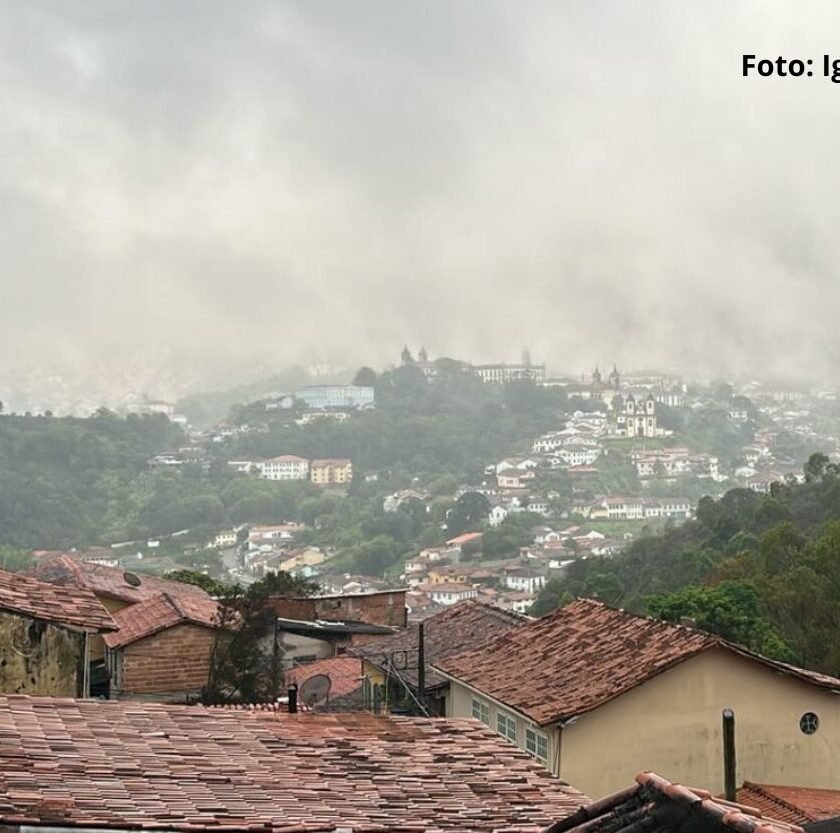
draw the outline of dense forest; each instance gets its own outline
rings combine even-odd
[[[90,419],[0,415],[0,545],[22,548],[68,548],[163,536],[189,528],[193,540],[205,540],[223,526],[247,522],[266,523],[299,520],[312,527],[305,536],[315,542],[343,549],[347,564],[379,574],[417,545],[438,543],[453,491],[466,480],[481,478],[485,465],[517,449],[528,451],[533,436],[561,424],[568,405],[564,395],[526,383],[497,388],[486,386],[452,366],[447,376],[445,362],[441,379],[429,386],[416,367],[401,368],[377,377],[377,407],[340,423],[329,421],[297,426],[288,413],[271,422],[262,403],[234,408],[231,420],[265,423],[263,431],[243,434],[224,443],[210,443],[208,460],[175,468],[152,468],[147,464],[155,454],[176,450],[188,442],[183,432],[163,416],[133,415],[123,418],[103,409]],[[347,496],[325,493],[306,482],[271,482],[232,472],[225,461],[236,456],[270,456],[287,453],[310,457],[351,457],[356,476]],[[427,513],[410,506],[393,517],[382,512],[382,495],[421,481],[438,499]]]
[[[604,602],[678,621],[687,616],[699,626],[760,652],[834,674],[840,673],[840,645],[835,638],[840,626],[840,469],[821,454],[812,454],[805,466],[805,483],[775,483],[767,496],[742,489],[731,490],[718,501],[706,497],[699,502],[696,520],[635,541],[618,557],[577,560],[562,578],[550,581],[531,612],[540,615],[577,595],[601,598]]]

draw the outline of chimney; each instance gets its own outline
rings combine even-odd
[[[722,711],[722,726],[725,799],[732,802],[736,801],[736,758],[735,735],[735,715],[733,709],[727,708]]]
[[[292,684],[288,689],[288,713],[297,713],[297,702],[298,688],[297,684]]]

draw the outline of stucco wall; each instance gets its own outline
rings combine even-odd
[[[581,718],[562,732],[559,775],[596,799],[629,784],[640,770],[655,770],[670,780],[723,792],[721,711],[728,706],[736,711],[737,780],[840,789],[840,697],[785,676],[728,652],[708,651],[680,665]],[[819,715],[820,727],[814,735],[804,735],[799,728],[800,715],[810,711]]]
[[[497,732],[497,720],[500,712],[516,722],[516,746],[526,751],[526,730],[529,728],[546,736],[548,748],[548,756],[545,765],[550,769],[556,772],[557,766],[556,730],[539,729],[533,722],[511,710],[504,708],[482,694],[475,692],[455,682],[451,682],[446,699],[446,717],[472,717],[472,703],[474,699],[487,705],[489,718],[488,725]]]
[[[577,720],[562,731],[548,728],[548,768],[595,800],[629,785],[642,770],[653,770],[671,780],[721,793],[724,789],[720,713],[728,706],[736,711],[737,780],[840,789],[840,697],[780,674],[725,651],[709,651],[677,666]],[[533,723],[458,683],[451,684],[447,716],[472,717],[472,699],[488,703],[490,727],[497,731],[497,716],[500,710],[517,721],[517,745],[525,749],[525,729]],[[798,725],[803,713],[816,712],[821,723],[815,735],[804,735]]]
[[[92,634],[90,637],[89,652],[91,662],[102,660],[105,654],[105,645],[101,634]],[[111,613],[121,610],[128,606],[127,602],[103,595],[96,595],[101,604]]]
[[[57,627],[45,622],[0,611],[0,692],[50,696],[79,696],[84,649],[84,635]]]

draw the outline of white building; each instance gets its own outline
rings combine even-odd
[[[506,572],[502,579],[504,586],[512,590],[525,592],[533,594],[538,592],[545,584],[545,576],[534,573],[526,568],[514,568]]]
[[[534,365],[529,363],[517,364],[503,364],[476,365],[472,367],[473,373],[486,383],[501,384],[517,381],[528,380],[541,384],[545,379],[545,365]]]
[[[435,603],[448,606],[470,599],[478,597],[479,593],[478,589],[472,585],[464,583],[450,583],[442,582],[434,584],[419,585],[418,589],[422,590]]]
[[[272,458],[255,462],[255,467],[261,477],[270,480],[307,480],[309,476],[309,460],[292,455],[282,455]]]

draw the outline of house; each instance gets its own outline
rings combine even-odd
[[[210,600],[209,594],[197,586],[125,570],[94,562],[81,560],[70,553],[60,553],[52,557],[45,557],[38,560],[34,566],[25,571],[28,575],[59,586],[82,588],[91,592],[111,614],[164,593],[178,599]],[[101,634],[93,634],[90,639],[90,658],[92,670],[91,692],[99,696],[107,695],[109,688],[105,658],[105,644]]]
[[[310,464],[310,474],[311,482],[320,486],[349,484],[353,477],[353,469],[351,460],[342,458],[333,459],[313,459]]]
[[[541,833],[673,833],[802,833],[801,829],[778,816],[749,804],[741,804],[713,798],[707,790],[690,788],[665,780],[652,771],[638,774],[633,785],[584,807],[546,827]]]
[[[90,637],[116,630],[118,625],[98,599],[87,589],[71,586],[60,586],[0,570],[0,690],[11,693],[63,696],[88,696],[90,688]]]
[[[315,568],[324,563],[328,556],[321,548],[314,546],[305,546],[287,551],[278,568],[281,571],[301,575],[308,577],[314,574]]]
[[[347,833],[366,831],[538,831],[589,802],[580,792],[547,774],[525,755],[475,721],[453,721],[366,714],[320,714],[155,704],[0,696],[0,826],[9,833],[37,830],[97,830],[222,831],[340,831]]]
[[[496,504],[491,510],[488,517],[488,524],[493,528],[498,527],[502,523],[509,513],[509,510],[500,504]]]
[[[283,672],[298,665],[345,655],[350,647],[391,635],[396,632],[395,628],[356,620],[334,621],[315,619],[303,620],[275,617],[273,633],[268,631],[260,642],[267,657],[273,654],[277,657],[278,667]]]
[[[235,546],[237,542],[237,534],[236,530],[230,529],[228,530],[222,530],[215,535],[213,541],[213,546],[217,548],[226,548]]]
[[[499,489],[524,489],[536,476],[533,469],[513,468],[502,471],[497,474],[497,484]]]
[[[265,544],[271,545],[279,543],[287,543],[293,541],[300,528],[300,524],[293,522],[274,525],[255,525],[250,528],[248,536],[248,540],[249,546],[259,547]]]
[[[445,606],[454,605],[467,600],[477,598],[479,589],[470,584],[457,582],[439,582],[418,585],[415,589],[426,594],[432,602]]]
[[[446,714],[446,698],[450,682],[431,667],[443,658],[478,648],[526,621],[524,617],[512,614],[486,603],[470,600],[446,608],[422,620],[425,661],[425,673],[423,703],[434,716]],[[398,634],[350,650],[362,660],[365,708],[376,712],[400,705],[418,714],[420,697],[418,672],[419,656],[420,626],[416,622]]]
[[[213,599],[187,596],[178,597],[164,593],[113,613],[120,630],[105,635],[105,660],[111,683],[110,695],[116,699],[149,699],[166,702],[186,702],[198,696],[207,683],[211,654],[220,620],[219,606]]]
[[[387,626],[391,628],[403,628],[406,624],[406,589],[401,589],[362,593],[353,593],[300,597],[277,596],[270,599],[271,607],[276,616],[300,620],[342,622],[348,621]]]
[[[840,747],[829,740],[840,727],[840,680],[771,660],[704,632],[612,609],[599,602],[580,599],[544,617],[508,633],[483,648],[440,661],[435,667],[451,680],[448,715],[465,717],[482,708],[490,726],[524,749],[532,750],[555,773],[596,795],[605,795],[628,781],[638,759],[653,768],[673,774],[683,783],[703,783],[719,793],[723,788],[721,744],[721,711],[734,708],[737,722],[739,772],[759,783],[791,782],[808,787],[833,788],[840,759]]]
[[[503,585],[511,590],[520,591],[524,591],[531,594],[537,593],[545,584],[546,579],[544,575],[526,567],[514,567],[503,570],[502,581]]]
[[[383,512],[395,512],[405,503],[412,500],[416,500],[424,503],[430,499],[430,494],[424,490],[404,489],[396,492],[385,497],[383,501]]]
[[[456,556],[462,555],[464,547],[475,547],[479,549],[482,541],[482,533],[478,532],[467,532],[446,541],[446,546],[449,551],[454,552]]]

